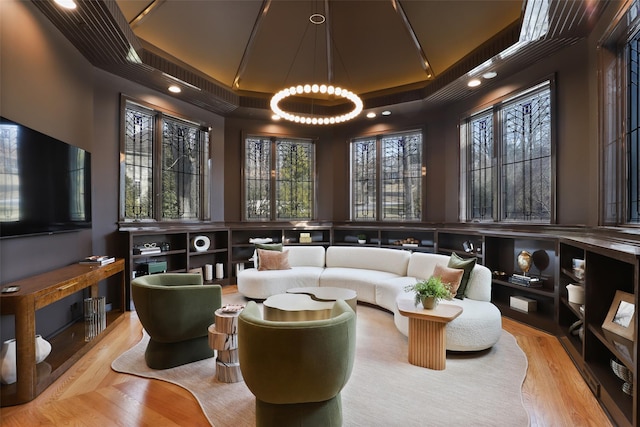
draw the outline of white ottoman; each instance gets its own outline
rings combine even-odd
[[[500,338],[502,330],[501,314],[498,308],[490,302],[474,300],[469,298],[462,300],[454,299],[441,302],[448,304],[454,304],[463,308],[462,314],[447,324],[446,329],[446,349],[450,351],[478,351],[492,347]],[[395,325],[403,335],[408,336],[408,318],[399,314],[397,307],[393,310]],[[413,301],[413,293],[403,293],[398,296],[396,300],[405,299]]]

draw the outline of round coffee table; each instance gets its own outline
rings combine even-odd
[[[275,321],[295,321],[316,320],[329,319],[334,302],[316,301],[306,294],[296,294],[287,293],[269,296],[263,303],[264,319]]]
[[[356,291],[350,289],[334,287],[300,287],[296,288],[287,289],[287,293],[294,294],[304,294],[308,295],[314,300],[326,302],[334,302],[340,299],[346,301],[355,312],[357,305],[357,295]]]

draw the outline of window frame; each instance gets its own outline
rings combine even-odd
[[[460,171],[459,188],[460,192],[459,207],[459,222],[517,224],[542,225],[557,223],[556,182],[557,178],[556,169],[557,156],[556,88],[555,75],[550,75],[526,87],[519,88],[464,114],[460,122],[460,142],[459,147]],[[546,85],[549,91],[550,121],[550,188],[549,201],[550,205],[549,220],[539,220],[509,219],[504,217],[503,183],[504,165],[502,161],[504,145],[503,126],[504,128],[503,114],[504,108],[543,89]],[[470,124],[472,119],[487,114],[492,114],[493,155],[491,161],[491,167],[495,172],[492,178],[492,218],[482,219],[473,218],[470,189],[472,184],[470,170],[471,161]]]
[[[424,128],[412,128],[401,130],[392,130],[382,133],[356,136],[348,140],[349,161],[349,220],[359,223],[374,222],[391,223],[395,222],[404,223],[417,223],[422,222],[425,214],[426,187],[425,134]],[[421,141],[420,154],[420,169],[419,176],[420,188],[419,192],[420,198],[419,204],[420,212],[418,218],[404,219],[393,218],[389,219],[384,218],[384,210],[385,204],[384,193],[382,189],[385,178],[383,172],[383,154],[382,145],[384,139],[400,135],[407,135],[410,134],[420,134]],[[354,151],[353,147],[355,143],[373,140],[375,147],[375,210],[373,218],[364,218],[360,219],[356,218],[356,210],[354,188]]]
[[[211,179],[212,143],[212,134],[210,126],[198,120],[142,100],[125,95],[121,95],[120,116],[120,158],[119,203],[119,222],[127,224],[134,223],[160,223],[164,224],[179,223],[200,223],[210,221]],[[206,147],[200,160],[200,172],[198,176],[200,188],[198,194],[199,201],[198,218],[174,219],[176,218],[163,219],[162,171],[163,125],[165,117],[174,122],[181,122],[196,127],[207,134]],[[154,116],[154,132],[152,144],[152,156],[151,167],[153,196],[151,218],[130,218],[125,216],[126,194],[126,113],[129,107],[145,111]]]
[[[282,222],[315,221],[317,217],[317,138],[255,132],[243,133],[242,137],[241,174],[241,213],[242,221],[251,223],[270,222]],[[308,219],[303,217],[297,218],[288,218],[284,219],[278,218],[277,205],[278,184],[277,179],[277,145],[280,141],[285,142],[298,141],[311,145],[312,165],[310,173],[312,194],[310,199],[311,205],[311,215]],[[252,138],[270,141],[269,191],[269,214],[268,218],[248,218],[247,213],[247,171],[246,167],[247,163],[247,140]]]
[[[637,13],[639,5],[636,1],[628,3],[626,9],[619,12],[607,31],[598,42],[598,75],[599,111],[598,130],[600,157],[599,196],[599,225],[640,228],[640,221],[631,223],[630,216],[629,160],[628,156],[629,142],[629,80],[628,45],[631,40],[640,35],[640,17]]]

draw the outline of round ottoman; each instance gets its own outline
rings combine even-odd
[[[474,300],[469,298],[463,300],[455,299],[442,301],[441,304],[454,304],[463,308],[462,314],[447,324],[446,329],[446,349],[450,351],[478,351],[492,347],[500,338],[502,331],[501,313],[497,307],[490,302]],[[408,336],[408,329],[409,319],[399,313],[396,306],[394,310],[394,321],[397,328],[403,335]],[[396,300],[403,299],[413,300],[413,293],[401,293]]]

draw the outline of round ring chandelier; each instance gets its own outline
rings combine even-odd
[[[280,90],[271,99],[270,106],[275,115],[289,121],[302,124],[321,125],[327,125],[340,123],[348,121],[359,115],[363,109],[363,102],[358,96],[349,90],[331,85],[319,84],[301,84]],[[279,105],[281,101],[289,97],[297,95],[307,95],[312,94],[331,95],[343,98],[349,101],[353,104],[352,110],[345,114],[332,116],[314,115],[299,115],[283,110]]]

